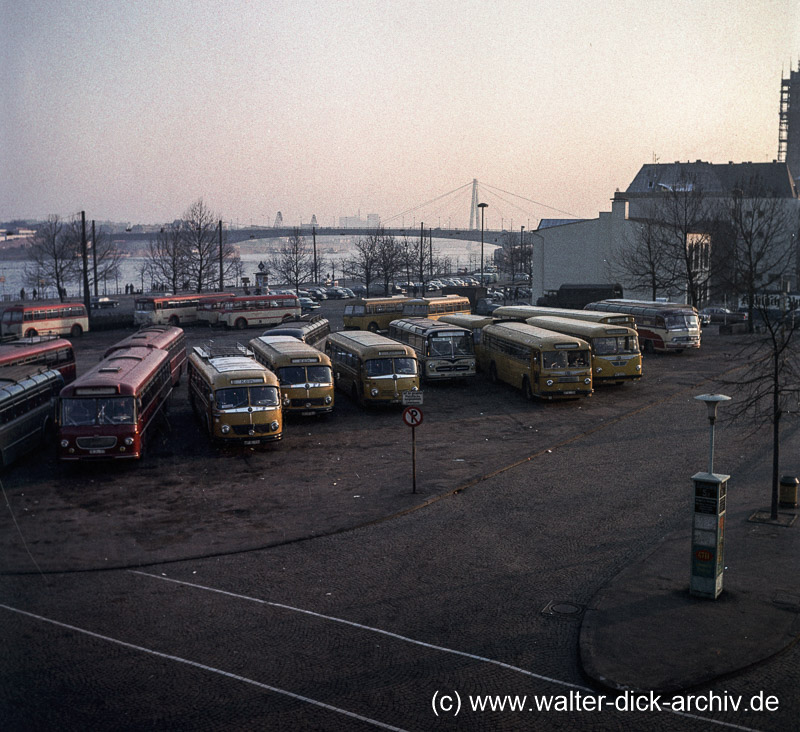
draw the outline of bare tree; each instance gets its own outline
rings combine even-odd
[[[192,286],[199,292],[205,289],[212,289],[219,272],[214,268],[215,260],[218,256],[218,246],[217,223],[219,219],[204,203],[202,199],[197,199],[185,212],[181,221],[179,230],[187,259],[188,275]]]
[[[62,302],[66,294],[66,285],[78,279],[80,275],[80,240],[76,243],[74,237],[69,236],[69,229],[57,215],[51,215],[44,224],[39,226],[29,241],[28,257],[30,261],[26,268],[26,281],[35,282],[35,286],[55,286],[57,292]]]
[[[293,233],[272,258],[270,268],[279,281],[291,284],[298,291],[300,284],[307,282],[313,275],[313,254],[305,238],[301,234],[299,228],[295,228]]]
[[[608,281],[620,281],[627,290],[648,292],[652,301],[675,288],[676,281],[674,261],[670,261],[665,248],[661,246],[662,240],[662,230],[657,221],[657,209],[652,201],[630,240],[619,242],[609,255],[607,266]]]
[[[785,297],[780,313],[768,307],[766,300],[756,306],[756,312],[764,324],[763,333],[755,339],[751,339],[735,359],[744,364],[744,373],[738,378],[725,381],[727,385],[739,390],[732,414],[733,419],[749,421],[753,428],[753,435],[768,424],[772,429],[772,443],[773,453],[771,487],[771,519],[776,520],[778,516],[780,449],[780,429],[782,416],[797,408],[800,401],[800,344],[797,333],[800,328],[800,323],[788,308]]]
[[[371,284],[377,278],[378,260],[378,244],[383,235],[381,229],[377,229],[374,233],[358,239],[354,246],[354,254],[343,263],[343,270],[348,277],[363,282],[368,292]]]
[[[756,299],[758,294],[782,282],[783,278],[791,272],[795,253],[792,246],[792,239],[798,228],[798,217],[787,208],[785,200],[769,194],[762,181],[755,179],[749,181],[724,202],[723,211],[732,233],[731,251],[731,266],[723,270],[729,274],[728,279],[736,294],[743,296],[747,304],[749,328],[753,333],[756,310]]]
[[[172,293],[177,293],[188,276],[189,270],[189,256],[184,238],[181,232],[180,224],[164,226],[156,236],[148,241],[148,249],[147,260],[148,270],[146,274],[153,280],[157,279],[169,284]]]
[[[376,278],[382,282],[384,287],[384,291],[387,296],[390,294],[390,286],[400,272],[402,272],[402,248],[394,236],[385,234],[384,230],[380,230],[380,235],[377,243]]]
[[[87,241],[88,250],[87,273],[90,290],[98,296],[100,282],[104,283],[109,279],[117,279],[121,257],[119,250],[114,246],[110,235],[101,226],[99,230],[93,226],[94,240],[91,239],[91,229]],[[76,218],[65,227],[64,236],[70,240],[70,247],[77,252],[82,252],[82,223],[80,219]]]
[[[656,215],[661,226],[661,244],[667,258],[667,271],[674,270],[677,281],[683,284],[689,303],[699,308],[706,299],[710,268],[711,223],[714,217],[710,207],[709,199],[695,176],[683,174],[677,183],[668,188],[663,196],[658,201]]]

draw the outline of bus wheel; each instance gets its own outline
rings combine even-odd
[[[38,335],[37,331],[35,329],[31,328],[25,333],[26,337],[34,337]]]
[[[76,338],[80,337],[83,333],[83,328],[77,323],[72,326],[71,331],[71,337]]]
[[[533,394],[530,382],[526,376],[523,380],[522,389],[525,399],[529,401],[533,400]]]
[[[180,323],[179,317],[177,315],[173,315],[169,317],[168,324],[171,326],[178,327]]]
[[[378,324],[374,322],[371,322],[368,327],[369,331],[374,333],[378,332],[379,328],[378,329]]]
[[[241,330],[245,329],[247,325],[247,321],[243,318],[240,318],[235,321],[235,325],[236,329]]]
[[[499,380],[498,378],[496,366],[494,362],[491,362],[489,370],[489,376],[490,380],[493,384],[497,384]]]

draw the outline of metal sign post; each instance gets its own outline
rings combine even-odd
[[[421,424],[423,420],[423,414],[421,408],[410,406],[405,408],[402,414],[402,418],[405,424],[411,427],[412,441],[412,493],[416,494],[416,455],[415,428]]]

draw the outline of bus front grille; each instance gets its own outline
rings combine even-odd
[[[113,436],[96,436],[92,437],[80,437],[76,439],[77,446],[81,449],[109,449],[115,447],[117,443],[117,438]]]
[[[252,429],[254,434],[268,433],[271,431],[269,423],[258,424],[260,423],[255,423],[251,425],[243,424],[232,425],[232,429],[235,435],[246,436],[250,434]]]

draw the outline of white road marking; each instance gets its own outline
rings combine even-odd
[[[406,732],[404,730],[332,705],[301,695],[260,682],[198,662],[161,652],[97,633],[33,613],[0,603],[0,608],[85,635],[161,658],[190,666],[235,680],[278,694],[282,695],[350,717],[383,729],[395,732]]]
[[[429,643],[378,628],[308,610],[207,586],[135,570],[127,570],[131,573],[227,596],[272,607],[283,609],[334,622],[379,634],[426,648],[451,654],[490,664],[556,685],[566,687],[593,694],[597,693],[594,689],[584,686],[546,676],[497,660]],[[669,712],[676,715],[747,732],[760,732],[756,729],[670,709]]]

